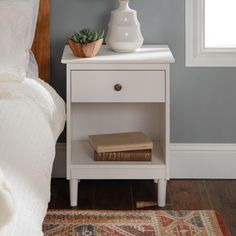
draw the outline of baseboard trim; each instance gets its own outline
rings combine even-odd
[[[172,143],[170,149],[171,149],[170,154],[171,163],[170,170],[170,177],[177,179],[236,179],[236,144],[202,144]],[[65,143],[58,143],[56,147],[56,158],[54,164],[53,177],[60,178],[64,178],[66,175],[66,147]]]
[[[185,143],[176,144],[172,143],[170,148],[171,150],[170,154],[171,158],[170,174],[171,178],[179,178],[183,179],[187,178],[192,179],[236,179],[236,144],[183,144]]]

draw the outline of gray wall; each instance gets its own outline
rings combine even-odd
[[[141,25],[143,35],[145,39],[145,44],[168,44],[177,62],[171,68],[171,142],[204,143],[213,143],[218,142],[225,143],[236,142],[236,68],[185,68],[185,37],[184,0],[131,0],[130,6],[138,11],[138,15]],[[75,31],[85,26],[99,29],[101,28],[106,29],[109,20],[110,10],[116,8],[117,4],[116,0],[51,0],[51,22],[52,84],[64,99],[66,91],[65,79],[66,77],[65,70],[65,66],[60,64],[61,57],[66,38]],[[64,134],[59,141],[65,141]]]

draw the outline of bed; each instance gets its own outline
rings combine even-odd
[[[27,72],[27,76],[20,81],[16,81],[11,78],[5,81],[0,79],[0,166],[10,187],[13,198],[14,214],[6,226],[0,229],[0,236],[11,236],[15,235],[24,236],[39,236],[43,235],[42,228],[42,223],[45,216],[50,198],[50,186],[52,167],[55,156],[55,145],[60,134],[64,128],[65,120],[65,106],[64,102],[52,87],[48,83],[50,80],[50,38],[49,34],[50,0],[41,0],[40,5],[36,31],[33,43],[32,50],[38,63],[38,67],[33,63]],[[1,64],[0,66],[0,78],[1,76]],[[32,54],[30,58],[34,61]],[[2,3],[0,2],[0,12]],[[38,69],[39,76],[36,74]]]

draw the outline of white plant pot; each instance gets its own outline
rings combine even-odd
[[[111,12],[111,16],[110,21],[108,25],[108,31],[106,39],[106,43],[110,48],[112,50],[118,52],[132,52],[136,50],[142,46],[143,44],[143,37],[141,31],[139,22],[137,18],[137,13],[136,11],[129,8],[129,0],[119,0],[120,5],[118,9]]]

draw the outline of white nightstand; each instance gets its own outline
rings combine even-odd
[[[174,63],[174,59],[171,52],[167,46],[142,46],[140,50],[134,53],[127,53],[121,54],[112,52],[105,45],[102,49],[99,55],[93,58],[75,58],[67,45],[65,48],[61,62],[67,65],[67,177],[70,181],[70,195],[71,206],[77,206],[78,190],[78,184],[80,179],[153,179],[155,183],[158,183],[158,205],[161,207],[165,206],[166,190],[166,182],[169,178],[169,141],[170,121],[169,108],[170,104],[169,85],[170,63]],[[102,133],[129,132],[132,131],[142,131],[155,141],[152,162],[98,162],[93,160],[93,152],[88,143],[88,135]]]

